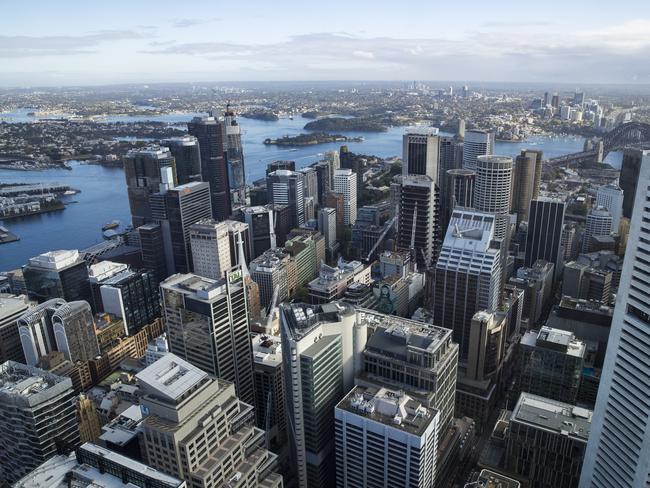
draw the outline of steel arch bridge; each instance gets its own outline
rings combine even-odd
[[[626,145],[638,143],[650,143],[650,124],[638,122],[629,122],[616,127],[604,135],[602,139],[603,145],[603,150],[602,157],[603,159],[612,151],[623,148]],[[554,166],[561,166],[573,163],[593,161],[600,161],[599,158],[598,150],[592,150],[569,154],[549,159],[547,163]]]

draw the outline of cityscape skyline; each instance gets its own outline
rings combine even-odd
[[[433,3],[412,0],[400,9],[366,2],[345,3],[337,0],[319,9],[319,15],[311,15],[293,0],[271,5],[259,1],[247,2],[245,6],[229,5],[228,14],[210,2],[199,1],[192,10],[203,14],[175,16],[175,5],[170,2],[91,4],[75,1],[54,4],[38,3],[39,15],[34,17],[32,9],[16,3],[4,7],[8,22],[0,39],[0,56],[5,68],[0,76],[0,86],[35,86],[165,82],[311,80],[390,80],[417,79],[477,81],[636,83],[650,83],[650,70],[643,62],[650,53],[650,7],[638,1],[626,1],[628,10],[619,3],[595,8],[588,2],[545,2],[545,9],[504,0],[496,6],[472,0],[456,11],[442,11]],[[172,63],[175,69],[162,73],[161,64]],[[435,22],[442,15],[445,22]]]

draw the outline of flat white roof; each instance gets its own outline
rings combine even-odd
[[[137,380],[144,384],[149,389],[155,391],[157,395],[165,397],[171,400],[176,400],[194,386],[209,375],[205,372],[179,357],[171,353],[163,356],[151,365],[136,375]]]

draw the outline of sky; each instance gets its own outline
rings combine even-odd
[[[189,1],[145,0],[78,1],[74,0],[4,0],[0,25],[0,85],[14,87],[130,83],[229,81],[378,80],[430,80],[594,83],[650,83],[650,0],[548,0],[416,1],[352,0],[304,1],[272,0],[193,0]]]

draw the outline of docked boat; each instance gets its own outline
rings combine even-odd
[[[120,224],[119,221],[112,221],[112,222],[104,224],[103,228],[102,226],[102,231],[105,231],[110,229],[114,229],[118,227],[119,227]]]

